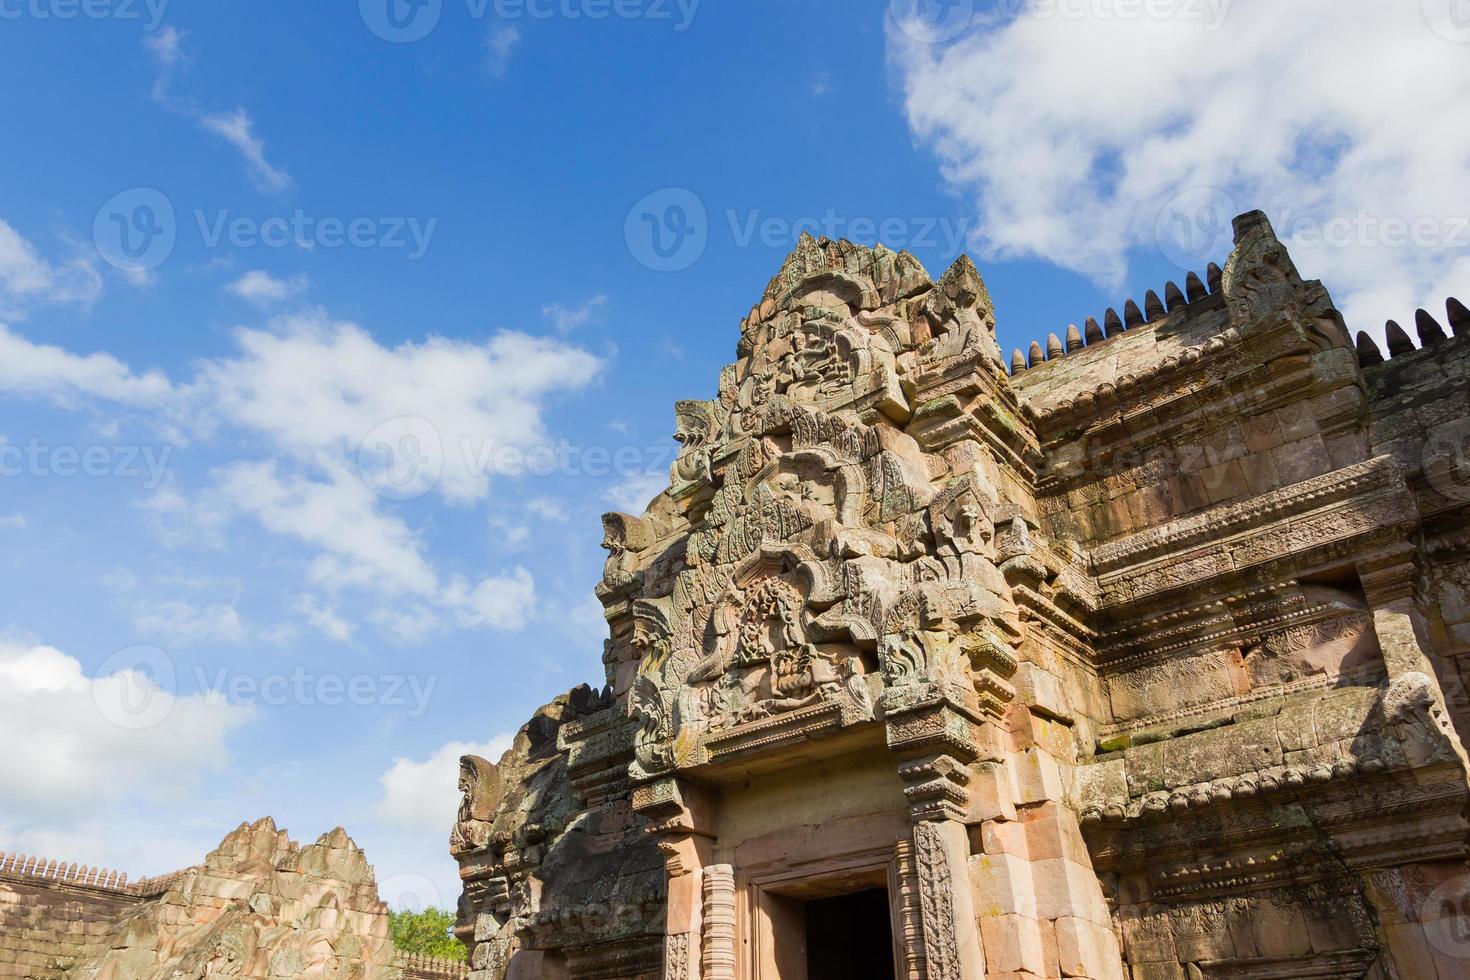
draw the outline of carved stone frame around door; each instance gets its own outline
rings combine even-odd
[[[879,888],[887,892],[892,921],[895,956],[894,977],[903,977],[902,963],[905,957],[895,883],[900,878],[895,869],[900,843],[889,839],[883,844],[806,860],[771,861],[738,868],[734,876],[739,980],[806,980],[805,902]]]

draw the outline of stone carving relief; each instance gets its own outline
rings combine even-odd
[[[704,761],[708,738],[831,708],[839,726],[874,719],[886,689],[946,690],[975,708],[1006,701],[1023,627],[995,546],[1005,502],[984,471],[995,463],[977,440],[949,459],[923,449],[901,426],[912,415],[911,389],[924,364],[964,365],[987,371],[999,363],[988,296],[972,264],[964,259],[937,285],[915,273],[913,259],[877,249],[838,254],[848,245],[804,239],[743,325],[738,362],[722,373],[717,399],[680,402],[676,410],[679,451],[668,490],[642,518],[610,514],[605,523],[609,557],[600,596],[630,599],[626,652],[609,656],[637,663],[628,709],[637,720],[635,779]],[[682,550],[656,552],[652,542],[683,539]]]
[[[464,852],[483,846],[488,842],[492,820],[500,798],[500,777],[496,765],[475,755],[461,756],[458,785],[461,795],[461,801],[456,820],[451,833],[450,852],[457,857]]]

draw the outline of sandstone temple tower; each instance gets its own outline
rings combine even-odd
[[[680,451],[669,486],[642,515],[606,516],[606,689],[578,688],[540,710],[501,761],[462,760],[463,804],[450,841],[464,884],[458,933],[471,950],[471,977],[748,980],[890,977],[903,979],[1470,978],[1465,668],[1470,654],[1470,312],[1450,301],[1452,335],[1421,310],[1419,348],[1392,324],[1387,361],[1365,337],[1354,343],[1321,283],[1303,281],[1262,213],[1237,218],[1234,254],[1199,277],[1004,361],[986,286],[967,257],[934,282],[910,254],[804,237],[741,325],[736,362],[721,372],[715,397],[676,406]]]

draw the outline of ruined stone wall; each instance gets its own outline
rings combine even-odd
[[[124,875],[14,855],[0,854],[0,977],[60,980],[77,961],[98,951],[107,940],[116,921],[146,900],[138,888],[129,889]]]
[[[303,849],[267,819],[237,827],[201,864],[167,876],[130,883],[123,874],[0,854],[0,976],[40,980],[189,980],[208,976],[357,978],[367,980],[458,980],[469,972],[465,963],[395,953],[388,938],[388,917],[363,854],[339,827]]]

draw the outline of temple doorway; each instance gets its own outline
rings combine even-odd
[[[886,889],[878,888],[804,902],[807,980],[894,980],[894,961],[889,902]]]

